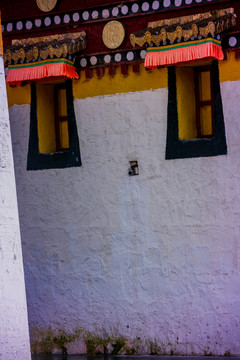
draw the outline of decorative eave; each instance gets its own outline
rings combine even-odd
[[[226,8],[228,9],[214,10],[212,11],[185,16],[174,18],[169,19],[165,19],[157,21],[150,22],[148,23],[148,27],[153,28],[160,27],[165,25],[168,26],[180,24],[185,24],[191,22],[200,21],[206,19],[213,18],[211,17],[217,18],[217,19],[229,14],[234,14],[234,9],[232,8]]]
[[[12,63],[17,64],[18,62],[22,63],[26,63],[43,60],[57,58],[67,58],[71,60],[73,55],[85,49],[86,47],[86,32],[79,32],[77,33],[71,33],[32,38],[20,40],[13,40],[11,46],[5,49],[4,56],[4,62],[10,64]]]
[[[221,36],[224,31],[229,29],[236,25],[236,16],[232,7],[224,10],[219,10],[188,16],[163,20],[150,23],[148,28],[137,32],[130,35],[130,40],[132,45],[147,46],[147,52],[145,60],[145,67],[151,69],[155,69],[159,66],[168,66],[177,64],[188,63],[199,61],[209,61],[214,59],[221,60],[225,59],[221,44]]]
[[[179,42],[183,40],[185,41],[206,38],[210,35],[210,36],[214,37],[222,32],[231,28],[236,25],[236,16],[233,8],[228,8],[228,9],[212,11],[210,12],[176,18],[157,21],[148,24],[148,28],[141,30],[130,35],[130,40],[133,47],[137,45],[141,47],[147,44],[151,46],[167,45],[172,44],[176,41]]]

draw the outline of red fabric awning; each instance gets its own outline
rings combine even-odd
[[[236,25],[236,16],[232,7],[227,9],[215,10],[209,12],[175,18],[165,19],[153,22],[148,24],[148,28],[140,30],[130,35],[131,44],[135,47],[137,45],[143,47],[147,46],[147,54],[145,60],[145,67],[153,69],[159,66],[176,64],[204,60],[213,60],[211,59],[223,60],[224,56],[221,46],[221,37],[224,32]]]
[[[147,54],[145,60],[145,67],[150,69],[154,69],[160,66],[166,65],[170,65],[195,61],[202,60],[213,60],[211,59],[223,60],[224,56],[221,45],[221,41],[211,38],[206,39],[198,40],[190,42],[184,42],[171,45],[167,46],[157,47],[152,47],[147,49]]]
[[[6,82],[14,86],[14,85],[19,86],[24,81],[31,81],[53,77],[71,79],[78,79],[79,77],[74,66],[73,62],[69,60],[61,58],[62,59],[49,59],[41,61],[30,63],[11,65],[8,66],[8,71],[7,75]]]

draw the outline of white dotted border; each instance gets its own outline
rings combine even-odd
[[[37,19],[23,19],[2,24],[2,32],[10,33],[15,31],[30,30],[35,27],[37,28],[54,26],[62,24],[73,24],[77,22],[94,21],[101,19],[103,20],[114,17],[124,17],[132,14],[152,12],[171,8],[177,8],[188,5],[197,5],[201,3],[207,4],[213,0],[143,0],[140,2],[137,1],[132,4],[120,4],[102,8],[98,8],[80,11],[76,11],[69,13],[54,15],[48,14],[48,16]],[[222,0],[214,0],[219,2]]]
[[[127,51],[108,54],[95,55],[89,56],[88,57],[84,56],[80,58],[79,63],[81,68],[85,68],[88,66],[105,66],[110,64],[111,63],[128,63],[140,61],[144,60],[147,52],[143,49],[138,49],[140,50],[131,51]]]

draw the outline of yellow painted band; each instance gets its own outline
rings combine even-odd
[[[232,51],[228,53],[228,60],[219,62],[219,78],[220,82],[231,81],[235,81],[240,80],[240,59],[236,59],[235,57],[235,53],[236,52]]]
[[[73,92],[74,98],[82,99],[83,98],[96,96],[109,95],[119,93],[124,93],[148,90],[153,89],[163,88],[167,88],[168,84],[167,73],[167,69],[162,68],[162,69],[150,71],[145,70],[143,62],[140,66],[140,73],[134,73],[131,66],[129,66],[129,74],[125,75],[121,74],[121,68],[118,66],[116,69],[116,73],[114,77],[110,76],[108,72],[108,68],[105,69],[105,74],[102,78],[98,78],[94,69],[94,73],[93,78],[89,79],[85,79],[85,73],[86,72],[82,71],[79,80],[73,80]]]
[[[31,92],[30,85],[20,86],[14,87],[10,87],[7,83],[7,90],[8,106],[10,107],[14,105],[14,104],[18,105],[25,104],[30,104],[31,102]]]
[[[73,80],[73,91],[75,99],[82,99],[88,97],[116,94],[117,93],[124,93],[148,90],[168,87],[167,69],[163,68],[158,70],[145,71],[143,63],[140,66],[140,73],[133,73],[130,65],[129,74],[127,75],[122,75],[120,67],[117,67],[115,76],[113,77],[108,74],[108,68],[105,69],[105,74],[102,78],[98,78],[95,69],[94,74],[92,79],[86,79],[84,71],[81,72],[81,76],[79,80]],[[226,61],[219,61],[219,70],[220,82],[229,81],[235,81],[240,80],[240,59],[235,59],[235,52],[233,51],[229,53],[229,59]],[[30,84],[25,86],[12,88],[7,85],[7,90],[9,107],[15,104],[30,104],[31,100]]]

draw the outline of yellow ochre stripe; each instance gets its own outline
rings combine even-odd
[[[21,64],[9,65],[8,67],[9,69],[24,68],[34,67],[43,65],[55,63],[57,64],[61,63],[65,63],[72,66],[75,64],[71,61],[66,59],[48,59],[46,60],[40,61],[33,63]]]
[[[214,43],[217,45],[221,46],[221,41],[211,38],[205,38],[207,39],[198,40],[194,41],[175,44],[165,46],[155,47],[151,47],[147,48],[147,50],[148,52],[163,51],[169,50],[186,47],[195,46],[206,43]]]

